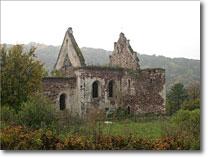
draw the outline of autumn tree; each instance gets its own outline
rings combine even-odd
[[[41,63],[36,59],[35,60],[34,54],[35,48],[31,48],[29,51],[25,50],[24,50],[22,45],[15,45],[8,49],[5,45],[1,45],[0,49],[0,53],[1,75],[1,105],[8,105],[14,108],[14,109],[18,110],[21,103],[27,100],[27,98],[37,92],[41,89],[41,81],[43,76],[45,72],[43,67]]]

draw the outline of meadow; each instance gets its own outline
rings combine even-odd
[[[80,134],[88,136],[93,135],[93,133],[98,133],[103,135],[116,136],[124,136],[122,137],[128,136],[132,136],[140,138],[149,139],[157,139],[163,137],[165,134],[165,128],[169,121],[169,117],[156,117],[152,118],[146,117],[141,117],[143,118],[131,119],[114,120],[106,121],[99,121],[87,122],[72,124],[70,124],[60,129],[58,133],[62,137],[64,137],[75,134]]]

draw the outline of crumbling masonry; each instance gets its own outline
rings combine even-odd
[[[86,66],[84,58],[81,51],[76,42],[73,35],[72,28],[69,28],[66,33],[54,68],[62,73],[63,77],[48,77],[43,79],[44,90],[44,94],[50,98],[55,103],[57,111],[74,115],[79,115],[80,117],[84,117],[95,109],[107,111],[121,107],[127,109],[129,113],[137,114],[140,113],[165,113],[165,100],[166,96],[165,91],[165,70],[160,68],[148,69],[140,69],[139,60],[136,52],[134,52],[124,34],[120,33],[118,41],[114,43],[114,49],[111,56],[109,66],[105,67],[90,66]]]

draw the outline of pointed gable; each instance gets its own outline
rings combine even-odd
[[[55,66],[55,69],[59,70],[60,69],[63,67],[68,66],[76,67],[80,67],[85,66],[85,61],[81,51],[74,38],[72,28],[69,28],[66,33],[61,47],[59,53]]]

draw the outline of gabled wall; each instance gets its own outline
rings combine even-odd
[[[77,44],[73,35],[72,28],[69,28],[66,33],[60,50],[55,66],[55,69],[59,70],[66,66],[64,64],[66,60],[65,58],[67,58],[71,65],[71,67],[78,67],[85,66],[85,63],[84,58],[80,49]],[[69,67],[68,65],[65,67]]]
[[[114,49],[111,56],[110,57],[110,65],[113,66],[120,67],[128,69],[138,70],[140,69],[139,60],[137,56],[137,53],[133,51],[133,50],[130,45],[129,40],[128,41],[123,33],[120,33],[120,35],[118,41],[114,43]]]

